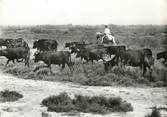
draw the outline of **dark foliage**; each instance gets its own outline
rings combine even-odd
[[[144,116],[146,117],[161,117],[160,111],[155,107],[154,109],[153,107],[151,114],[149,115]]]
[[[134,110],[130,103],[125,102],[127,101],[122,101],[122,99],[118,97],[111,98],[107,98],[102,96],[94,96],[92,97],[79,95],[75,95],[75,98],[73,99],[70,98],[67,93],[61,93],[60,95],[56,96],[51,96],[47,98],[42,101],[42,105],[46,106],[48,107],[48,111],[63,112],[68,112],[75,111],[89,113],[93,113],[106,114],[110,112],[126,112]]]
[[[19,98],[23,98],[23,95],[18,93],[19,92],[6,90],[5,91],[1,91],[0,94],[0,102],[10,102],[17,101]]]

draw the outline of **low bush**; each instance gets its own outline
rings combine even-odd
[[[23,95],[18,93],[19,92],[6,90],[5,91],[1,91],[0,94],[0,102],[12,102],[16,101],[20,98],[23,98]]]
[[[106,114],[110,112],[126,112],[134,110],[130,103],[126,103],[128,102],[122,100],[121,98],[117,97],[108,98],[101,96],[94,96],[92,97],[79,95],[75,95],[74,99],[71,99],[68,95],[67,93],[62,93],[56,96],[51,96],[47,98],[42,101],[42,105],[48,107],[48,111],[63,112],[67,112],[76,111],[80,112],[91,113]]]
[[[155,107],[154,109],[153,107],[151,114],[144,116],[147,117],[161,117],[160,111]]]

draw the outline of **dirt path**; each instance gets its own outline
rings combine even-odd
[[[134,108],[134,112],[122,113],[114,113],[106,115],[98,115],[83,113],[79,113],[74,116],[81,117],[89,117],[93,116],[100,117],[104,116],[107,117],[145,117],[143,116],[151,111],[148,107],[157,106],[167,107],[167,90],[164,88],[141,88],[127,87],[129,88],[121,87],[104,87],[86,86],[82,86],[70,83],[54,82],[43,81],[27,80],[22,79],[13,77],[13,76],[1,73],[0,74],[0,90],[8,89],[17,91],[22,94],[25,97],[15,102],[0,103],[0,117],[42,117],[41,114],[42,112],[46,112],[46,108],[41,106],[40,104],[43,99],[51,95],[56,95],[60,93],[61,92],[67,92],[70,96],[74,96],[74,94],[91,95],[103,95],[107,97],[110,96],[119,96],[131,103]],[[53,112],[55,113],[48,113],[50,117],[57,117],[62,116],[60,117],[70,116],[68,113],[68,115],[64,113],[59,113]],[[163,117],[167,117],[167,112],[163,112],[162,110]]]

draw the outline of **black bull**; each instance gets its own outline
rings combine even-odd
[[[0,39],[0,46],[6,46],[8,48],[14,48],[19,47],[23,47],[27,49],[29,49],[29,47],[26,41],[25,41],[21,38],[17,38],[19,39]]]
[[[14,64],[15,60],[17,60],[17,62],[21,62],[18,60],[21,59],[25,60],[25,67],[27,65],[29,68],[30,51],[30,50],[23,47],[18,47],[14,48],[9,48],[1,50],[0,51],[0,56],[4,56],[8,59],[6,63],[6,67],[11,60]]]
[[[122,45],[115,46],[111,46],[97,45],[85,45],[83,44],[77,45],[73,44],[76,46],[73,46],[69,49],[71,49],[71,53],[75,53],[73,52],[77,53],[77,56],[75,57],[81,57],[81,60],[84,59],[88,62],[90,60],[91,60],[93,64],[93,60],[96,60],[97,61],[101,59],[104,61],[105,61],[104,59],[104,55],[107,54],[111,56],[112,55],[116,55],[116,59],[118,60],[119,59],[122,52],[126,50],[126,46]]]
[[[42,39],[34,41],[33,46],[33,48],[37,48],[37,50],[42,51],[57,51],[57,48],[58,44],[56,40]]]
[[[119,45],[115,46],[109,46],[105,47],[105,46],[103,47],[107,49],[106,52],[107,50],[107,55],[108,53],[111,57],[111,55],[115,55],[119,56],[120,54],[126,50],[126,46],[124,45]]]
[[[84,48],[86,49],[81,49],[77,52],[77,56],[75,57],[79,58],[77,57],[81,57],[81,60],[84,59],[88,62],[89,62],[89,59],[92,63],[93,65],[93,61],[96,60],[97,61],[101,59],[104,61],[105,61],[103,57],[104,57],[104,54],[106,54],[106,50],[104,48],[100,49],[94,48]]]
[[[144,76],[147,70],[147,68],[149,68],[150,74],[151,76],[152,72],[152,67],[154,64],[154,58],[152,56],[152,51],[150,49],[146,48],[145,49],[137,50],[132,50],[130,49],[125,51],[120,54],[120,58],[121,62],[125,65],[129,65],[134,67],[138,67],[139,66],[143,71],[143,76]],[[115,64],[119,61],[114,60],[116,59],[114,57],[113,59],[105,63],[104,64],[105,69],[108,70],[108,67],[111,65],[117,65]]]
[[[43,52],[35,53],[35,58],[34,62],[43,61],[47,66],[48,67],[49,67],[51,72],[52,72],[51,70],[51,66],[52,64],[56,64],[60,66],[61,64],[62,66],[62,70],[63,68],[64,70],[66,63],[72,72],[72,65],[70,52],[66,51],[59,51],[55,52],[51,51],[46,51],[48,52]]]
[[[157,59],[159,59],[163,58],[165,60],[164,63],[167,62],[167,49],[166,51],[160,52],[157,54]]]
[[[65,48],[69,48],[70,51],[71,49],[71,54],[73,54],[74,52],[74,54],[79,52],[81,49],[85,49],[86,45],[87,46],[92,44],[86,44],[82,42],[83,43],[79,42],[69,42],[65,43]]]

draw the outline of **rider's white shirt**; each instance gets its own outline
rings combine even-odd
[[[111,33],[109,28],[105,28],[104,34],[105,33],[106,35],[110,35]]]

